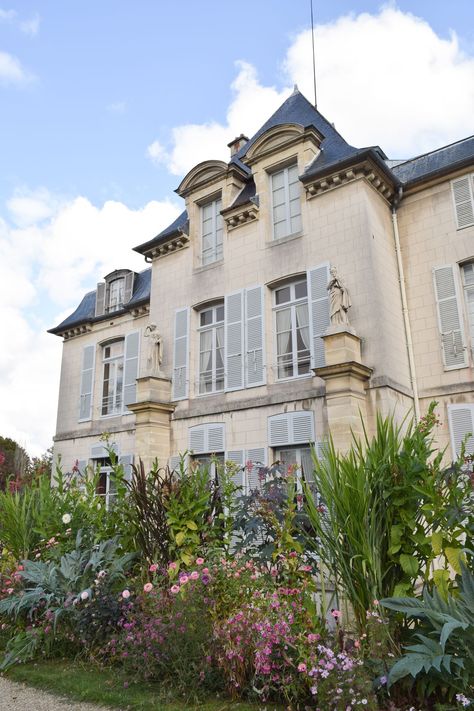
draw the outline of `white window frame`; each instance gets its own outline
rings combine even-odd
[[[306,444],[279,446],[278,448],[274,448],[275,461],[281,461],[281,453],[289,451],[295,452],[296,457],[296,483],[297,491],[299,494],[303,493],[303,486],[302,482],[303,478],[302,459],[302,450],[308,450],[311,455],[311,443]],[[306,483],[312,484],[311,481],[305,478]]]
[[[299,183],[297,162],[294,162],[282,169],[274,171],[270,174],[271,213],[272,229],[273,240],[276,241],[300,234],[302,230],[301,192],[301,189],[298,196],[299,208],[299,214],[292,217],[294,218],[299,216],[299,228],[295,230],[291,230],[291,221],[292,219],[290,205],[290,185]],[[277,176],[283,176],[284,188],[284,196],[285,216],[283,220],[275,221],[275,207],[279,207],[274,205],[274,192],[275,194],[274,182]],[[284,222],[286,226],[285,233],[277,237],[275,233],[275,225]],[[289,171],[296,167],[297,180],[290,183],[289,176]]]
[[[122,414],[124,410],[124,391],[125,369],[125,338],[122,338],[102,344],[102,372],[100,413],[101,418],[118,416]],[[118,394],[117,387],[117,379],[115,376],[114,391],[114,400],[120,395],[120,408],[116,406],[113,412],[108,411],[104,413],[104,396],[105,370],[106,365],[114,364],[115,373],[121,360],[122,364],[122,377],[121,392]],[[123,348],[122,354],[113,357],[105,358],[105,349],[110,346],[121,341]],[[110,399],[110,394],[107,398]]]
[[[121,276],[108,282],[107,286],[106,309],[106,313],[111,313],[121,309],[124,307],[125,288],[125,276]],[[118,293],[115,296],[114,291],[117,286]],[[111,298],[114,296],[114,299]]]
[[[224,227],[222,215],[219,213],[222,209],[222,197],[218,198],[200,205],[201,244],[201,265],[206,266],[215,262],[222,260],[223,256],[223,235]],[[211,228],[209,232],[204,233],[204,218],[205,210],[210,207],[212,209],[211,222]],[[210,236],[212,244],[210,248],[204,249],[204,237]]]
[[[465,278],[465,267],[471,266],[474,274],[474,261],[469,261],[460,265],[461,273],[461,278],[464,300],[464,305],[466,313],[466,319],[468,330],[470,345],[471,357],[474,357],[474,315],[471,323],[468,294],[472,292],[474,295],[474,283],[470,284],[467,284]]]
[[[197,389],[198,396],[204,396],[224,391],[225,369],[225,313],[224,300],[211,306],[200,309],[198,313],[200,323],[202,313],[208,312],[212,312],[212,321],[209,325],[198,326],[199,341],[198,354],[198,363],[197,370],[198,374]],[[203,334],[210,331],[212,333],[211,338],[211,356],[212,364],[211,371],[210,390],[201,390],[203,373],[201,373],[201,356],[202,338]],[[216,363],[217,357],[217,329],[222,328],[221,350],[222,352],[222,371],[220,379],[223,385],[218,388],[217,367]],[[223,312],[222,320],[217,321],[217,309],[221,308]]]
[[[312,376],[312,350],[311,348],[312,342],[310,309],[308,291],[308,280],[306,276],[300,278],[296,278],[292,281],[273,288],[272,301],[273,301],[274,347],[274,351],[276,356],[275,371],[275,378],[278,382],[303,378],[307,378]],[[279,372],[278,336],[277,323],[277,312],[290,308],[292,350],[291,355],[291,365],[293,369],[293,375],[288,375],[280,377]],[[306,305],[308,326],[307,324],[309,344],[307,360],[308,366],[308,372],[298,373],[300,363],[306,362],[298,359],[298,350],[293,346],[297,345],[297,336],[296,307]],[[280,304],[276,304],[276,295],[278,290],[290,287],[290,301]],[[306,296],[298,298],[296,298],[295,293],[296,286],[303,283],[306,284]]]

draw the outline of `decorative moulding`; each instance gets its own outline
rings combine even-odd
[[[257,161],[303,141],[304,140],[309,140],[319,149],[323,136],[315,127],[311,126],[305,128],[300,124],[283,124],[271,128],[259,137],[253,144],[247,153],[245,160],[248,165],[251,165]]]
[[[394,191],[392,186],[388,184],[387,178],[383,174],[381,170],[369,159],[357,165],[347,168],[347,167],[324,177],[316,177],[305,182],[305,187],[307,199],[310,199],[328,191],[359,179],[366,179],[371,185],[382,197],[388,201],[393,197]]]
[[[93,326],[89,323],[85,323],[77,326],[72,327],[61,332],[56,335],[62,336],[65,340],[69,340],[71,338],[82,335],[91,331]]]
[[[227,171],[227,165],[225,162],[216,160],[208,160],[200,163],[190,170],[178,187],[175,192],[182,197],[186,197],[190,193],[195,190],[216,181],[224,178]]]
[[[147,261],[164,257],[170,254],[185,248],[189,246],[190,239],[188,234],[181,230],[180,232],[174,233],[159,243],[151,247],[145,254]]]
[[[243,225],[258,219],[259,215],[259,208],[256,201],[250,201],[242,205],[222,211],[221,213],[224,219],[228,229],[230,231]]]

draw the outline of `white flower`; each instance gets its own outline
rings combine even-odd
[[[88,591],[83,591],[80,596],[81,600],[85,601],[86,600],[89,598],[89,594]]]
[[[62,522],[65,524],[69,524],[71,521],[71,516],[69,513],[65,513],[62,517]]]

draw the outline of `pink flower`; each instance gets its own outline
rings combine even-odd
[[[316,642],[320,640],[320,635],[318,634],[313,633],[309,633],[307,637],[308,641],[311,643]]]
[[[170,592],[173,594],[178,594],[180,590],[180,589],[179,585],[176,584],[171,587]]]
[[[204,559],[202,557],[198,557],[196,560],[196,565],[200,566],[204,564]]]
[[[122,598],[124,599],[128,599],[130,596],[130,591],[127,589],[126,589],[122,591]]]
[[[202,572],[207,575],[209,574],[209,570],[206,566],[205,568],[203,568]]]
[[[150,593],[153,588],[153,587],[152,583],[149,582],[145,584],[143,589],[145,593]]]
[[[184,574],[180,576],[179,581],[181,585],[183,585],[187,583],[189,578],[188,577],[186,574]]]
[[[378,599],[374,599],[373,602],[374,605],[377,606],[380,604]]]
[[[158,569],[158,565],[156,564],[151,564],[149,568],[149,572],[154,572]]]
[[[334,609],[332,611],[331,609],[331,614],[334,618],[334,619],[338,620],[342,615],[341,611]]]
[[[13,594],[14,590],[13,588],[8,588],[7,590],[7,594],[9,595]]]
[[[298,664],[298,672],[306,672],[307,670],[307,666],[306,664],[302,662],[303,663]]]
[[[81,600],[85,601],[86,600],[89,598],[89,594],[88,591],[83,591],[80,596]]]
[[[172,570],[175,570],[177,567],[177,563],[175,562],[170,562],[168,568]]]
[[[189,576],[191,580],[195,580],[199,579],[199,575],[200,575],[198,571],[193,571]]]

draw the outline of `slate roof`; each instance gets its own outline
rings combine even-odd
[[[392,167],[392,171],[404,185],[410,185],[435,175],[461,168],[474,162],[474,136],[472,136],[401,163]]]
[[[156,236],[150,240],[133,248],[133,250],[139,253],[145,253],[150,247],[155,246],[163,242],[168,238],[182,231],[188,234],[189,226],[189,222],[187,210],[184,210],[171,224]]]
[[[50,333],[59,334],[66,330],[86,323],[95,322],[110,318],[111,313],[95,317],[96,289],[86,294],[75,311],[57,326],[47,331]],[[134,280],[134,285],[132,297],[124,308],[113,312],[114,317],[122,314],[134,307],[146,302],[150,300],[151,277],[151,267],[137,274]]]

